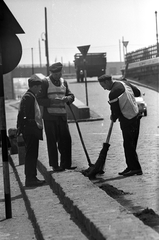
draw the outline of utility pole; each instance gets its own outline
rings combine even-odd
[[[156,27],[156,36],[157,50],[157,58],[159,55],[159,50],[158,37],[158,30],[157,17],[157,11],[155,11]]]
[[[48,45],[48,38],[47,23],[47,9],[45,6],[45,50],[46,58],[47,64],[46,62],[47,71],[47,75],[49,75],[49,60]]]

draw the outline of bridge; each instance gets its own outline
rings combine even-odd
[[[29,65],[19,65],[11,72],[3,76],[4,80],[4,85],[5,99],[15,99],[14,83],[14,79],[29,78],[32,74],[37,73],[41,73],[44,75],[48,74],[47,73],[46,65],[42,65],[41,67],[38,65],[33,65],[35,66]],[[106,70],[107,74],[114,75],[122,74],[121,73],[121,69],[123,65],[123,62],[107,62],[107,68]],[[63,77],[67,79],[68,78],[76,78],[76,76],[74,64],[64,64],[63,67]]]

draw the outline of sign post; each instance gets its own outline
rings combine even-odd
[[[4,187],[5,207],[6,217],[7,219],[12,217],[11,199],[10,188],[9,168],[8,159],[8,148],[7,141],[6,126],[5,103],[4,91],[3,78],[3,74],[7,73],[11,71],[16,67],[19,62],[21,58],[22,53],[22,49],[21,44],[16,34],[20,33],[24,33],[24,32],[6,5],[3,0],[0,0],[0,130],[2,141],[2,151],[3,171]]]
[[[46,63],[47,69],[47,75],[49,75],[49,60],[48,45],[48,37],[47,22],[47,9],[45,6],[45,39],[46,37],[45,42],[45,47],[46,55],[47,65]]]
[[[87,46],[81,46],[77,47],[81,53],[83,57],[83,61],[84,71],[85,87],[86,93],[86,104],[88,107],[88,98],[87,83],[87,78],[86,63],[86,56],[88,51],[90,47],[90,45],[85,45]]]

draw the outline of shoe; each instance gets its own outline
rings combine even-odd
[[[138,175],[142,175],[143,173],[141,169],[137,170],[131,170],[123,174],[123,176],[128,177],[129,176]]]
[[[53,168],[54,173],[55,172],[58,172],[65,171],[65,169],[61,167],[56,167],[58,168]]]
[[[25,183],[25,187],[36,187],[44,185],[46,182],[45,180],[40,180],[36,178],[37,179],[30,180],[26,180]]]
[[[130,171],[127,167],[124,171],[118,173],[118,175],[122,175]]]
[[[76,166],[72,167],[74,166],[70,167],[66,167],[65,169],[69,170],[73,170],[77,168]]]
[[[101,170],[97,173],[101,175],[105,173],[103,170]]]

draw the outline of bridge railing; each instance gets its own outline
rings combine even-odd
[[[157,45],[153,45],[146,48],[144,48],[131,52],[127,53],[125,57],[127,62],[130,63],[136,62],[149,59],[154,58],[156,58],[157,54]]]

